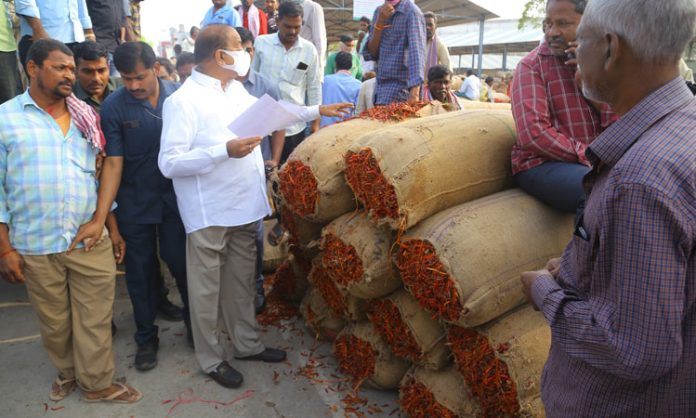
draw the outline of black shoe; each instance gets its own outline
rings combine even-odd
[[[155,337],[147,343],[138,346],[135,358],[134,364],[136,369],[140,371],[145,371],[153,369],[157,366],[157,354],[159,343],[159,339]]]
[[[178,322],[184,320],[183,310],[182,308],[174,304],[166,297],[162,297],[158,302],[158,312],[161,317],[167,321]]]
[[[239,360],[250,361],[260,361],[270,363],[277,363],[285,361],[287,355],[285,351],[277,349],[271,348],[267,348],[262,352],[255,355],[244,357],[234,357]]]
[[[115,336],[118,330],[118,329],[114,321],[112,319],[111,324],[111,331],[112,337]]]
[[[218,383],[223,386],[229,388],[235,388],[240,387],[243,381],[243,375],[229,365],[226,361],[221,362],[214,371],[209,373],[209,376]]]

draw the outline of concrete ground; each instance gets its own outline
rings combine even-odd
[[[42,347],[37,323],[23,286],[14,286],[0,281],[0,417],[196,417],[300,418],[321,417],[400,417],[396,392],[381,392],[361,388],[358,402],[343,402],[351,391],[336,369],[329,343],[317,344],[304,327],[301,319],[284,321],[280,327],[270,326],[263,329],[262,339],[267,346],[278,347],[288,350],[288,362],[274,365],[255,362],[237,362],[232,365],[243,373],[245,381],[240,389],[232,390],[221,387],[200,371],[186,342],[184,323],[158,320],[160,331],[159,364],[156,369],[143,373],[134,369],[132,364],[136,347],[132,337],[134,330],[131,308],[123,278],[119,275],[114,310],[114,317],[119,329],[114,341],[117,380],[131,385],[144,392],[144,398],[134,405],[90,404],[81,401],[81,394],[78,390],[61,402],[55,403],[48,400],[48,393],[56,372]],[[178,294],[173,290],[171,298],[179,304]]]

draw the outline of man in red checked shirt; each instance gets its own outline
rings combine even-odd
[[[585,155],[586,147],[616,118],[607,105],[592,103],[585,98],[575,80],[577,65],[574,57],[576,32],[586,5],[587,0],[548,0],[544,25],[545,41],[524,58],[517,68],[512,87],[512,109],[517,128],[518,138],[512,152],[512,168],[515,179],[520,187],[531,195],[553,207],[566,212],[575,212],[584,205],[585,194],[580,181],[589,170],[590,163]]]

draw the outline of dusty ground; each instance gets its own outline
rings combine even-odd
[[[245,384],[238,390],[225,389],[199,371],[191,350],[186,343],[184,323],[158,320],[160,336],[159,366],[150,372],[139,372],[132,367],[135,345],[132,338],[134,330],[130,301],[127,295],[123,276],[119,276],[114,316],[119,329],[114,341],[117,380],[128,383],[144,392],[144,398],[135,405],[89,404],[82,402],[79,390],[63,401],[55,403],[48,400],[48,391],[56,373],[42,347],[35,318],[23,286],[12,286],[0,280],[0,389],[0,417],[203,417],[294,418],[317,417],[400,417],[396,392],[381,392],[363,389],[359,392],[360,402],[343,402],[351,391],[335,368],[329,343],[318,344],[307,332],[300,319],[284,321],[280,327],[272,326],[264,328],[262,338],[266,345],[288,349],[288,362],[275,365],[247,362],[232,364],[244,374]],[[177,293],[173,292],[172,301],[179,301]],[[358,413],[350,412],[357,407]]]

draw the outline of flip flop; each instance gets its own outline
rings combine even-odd
[[[62,400],[68,396],[76,389],[77,385],[75,378],[69,379],[63,379],[60,375],[57,376],[52,385],[49,395],[49,400],[57,402]]]
[[[84,402],[91,403],[96,403],[103,402],[110,403],[129,404],[137,402],[143,397],[143,394],[139,391],[129,386],[119,383],[113,383],[121,388],[106,396],[92,399],[85,397],[83,398]],[[124,395],[124,393],[128,395],[127,399],[117,399],[120,397]]]

